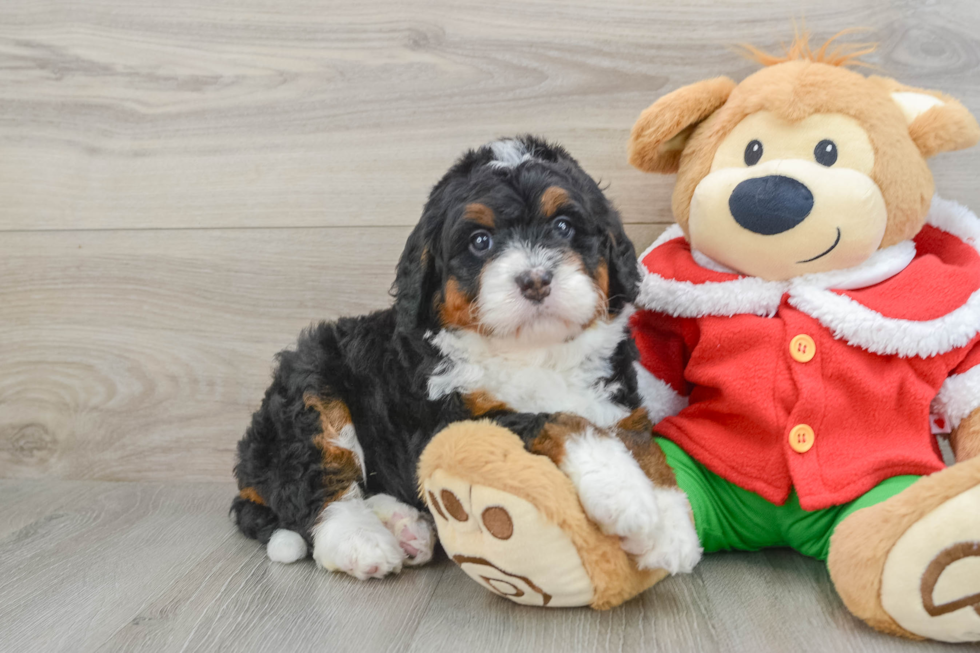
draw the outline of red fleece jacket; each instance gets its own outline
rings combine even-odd
[[[702,258],[700,266],[679,230],[666,234],[640,260],[646,272],[632,325],[643,367],[653,378],[641,379],[648,408],[667,393],[687,397],[687,407],[661,421],[655,429],[720,476],[781,506],[795,487],[805,511],[851,502],[886,478],[905,474],[924,475],[943,469],[942,457],[930,427],[930,414],[943,413],[934,421],[956,423],[980,405],[980,256],[980,221],[960,206],[936,199],[927,224],[914,241],[881,251],[860,267],[776,283],[723,271]]]

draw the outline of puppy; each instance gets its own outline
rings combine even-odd
[[[529,136],[497,141],[463,155],[434,188],[398,262],[391,309],[313,326],[300,336],[296,349],[281,352],[271,386],[239,445],[235,471],[241,493],[232,504],[232,517],[243,534],[267,544],[269,559],[289,563],[306,556],[311,544],[314,560],[328,570],[340,570],[361,579],[380,577],[430,560],[435,542],[433,527],[419,497],[415,471],[420,454],[434,434],[453,422],[477,418],[493,420],[518,434],[531,452],[548,456],[573,480],[587,514],[607,532],[617,535],[642,567],[688,570],[697,561],[698,545],[685,505],[670,488],[674,479],[651,437],[651,425],[637,389],[636,350],[627,330],[639,279],[634,249],[615,210],[597,185],[563,148]]]

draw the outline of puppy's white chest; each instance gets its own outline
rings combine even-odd
[[[611,426],[628,415],[629,411],[612,400],[620,385],[604,381],[612,372],[611,357],[620,341],[625,337],[625,319],[596,325],[569,342],[542,347],[531,347],[491,340],[475,333],[442,331],[432,336],[432,341],[446,358],[429,380],[429,399],[437,399],[454,392],[466,393],[484,391],[519,412],[567,412],[577,414],[602,427]]]

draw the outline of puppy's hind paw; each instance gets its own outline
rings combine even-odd
[[[354,499],[332,503],[325,508],[319,523],[313,529],[314,550],[313,558],[321,566],[330,571],[341,571],[361,580],[380,578],[392,573],[400,573],[405,558],[405,554],[396,538],[363,501]]]
[[[366,502],[385,526],[395,537],[406,556],[404,563],[409,566],[418,566],[429,562],[432,558],[436,541],[436,537],[431,517],[404,503],[398,501],[390,495],[379,494],[368,498]]]

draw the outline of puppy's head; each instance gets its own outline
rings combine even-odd
[[[617,212],[596,184],[564,149],[530,136],[496,141],[464,155],[433,189],[420,221],[412,233],[400,261],[395,284],[396,313],[400,329],[469,329],[493,338],[516,338],[535,343],[561,342],[573,337],[597,320],[616,314],[635,299],[638,273],[633,246],[625,234]]]

